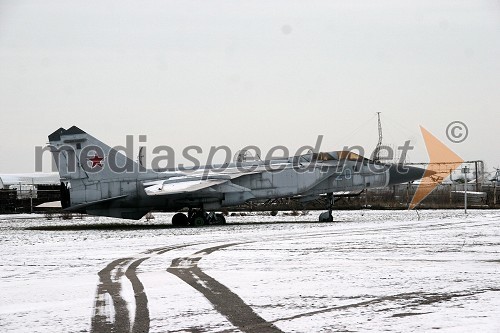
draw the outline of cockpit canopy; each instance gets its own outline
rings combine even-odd
[[[300,159],[307,162],[316,161],[341,161],[345,160],[354,161],[362,161],[367,159],[360,155],[350,151],[331,151],[333,152],[328,152],[310,153],[300,156]]]
[[[330,152],[321,152],[317,153],[309,152],[305,154],[297,156],[289,157],[274,158],[271,160],[275,161],[292,162],[297,161],[304,162],[327,161],[342,161],[346,160],[353,161],[368,161],[368,159],[360,155],[350,151],[332,151]],[[253,153],[249,150],[239,150],[235,155],[233,159],[235,163],[262,161],[258,155]]]

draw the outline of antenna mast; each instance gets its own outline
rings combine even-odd
[[[375,162],[379,162],[380,160],[380,151],[382,143],[382,128],[380,114],[382,112],[377,112],[378,122],[378,142],[374,152],[374,160]]]

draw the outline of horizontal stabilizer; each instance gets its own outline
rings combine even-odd
[[[52,201],[48,202],[45,202],[40,204],[34,207],[37,208],[43,208],[41,209],[54,208],[52,209],[62,208],[61,201]]]
[[[114,197],[83,203],[75,205],[74,205],[70,207],[63,209],[63,211],[69,211],[67,212],[82,210],[80,209],[86,208],[99,204],[108,202],[127,197],[127,195],[122,195]]]

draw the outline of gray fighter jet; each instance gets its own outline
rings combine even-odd
[[[225,223],[224,215],[215,212],[226,207],[236,206],[252,200],[295,197],[304,202],[326,195],[328,199],[327,211],[320,215],[319,221],[333,221],[332,210],[334,196],[349,193],[359,193],[366,188],[378,188],[420,179],[424,173],[425,169],[375,162],[349,151],[313,152],[298,156],[264,161],[245,159],[245,155],[239,155],[235,162],[216,166],[207,166],[188,171],[179,170],[159,172],[144,167],[75,126],[66,130],[61,128],[49,135],[49,147],[58,168],[62,186],[62,206],[66,211],[129,219],[139,219],[151,211],[177,212],[172,219],[173,225],[200,225],[212,223]],[[179,212],[187,208],[188,214]]]

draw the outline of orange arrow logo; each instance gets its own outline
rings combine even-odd
[[[420,127],[422,134],[430,160],[423,177],[412,199],[409,209],[413,209],[423,200],[439,185],[443,182],[446,177],[447,177],[465,161],[461,158],[427,130],[421,126]],[[431,182],[424,182],[423,178],[430,177]]]

